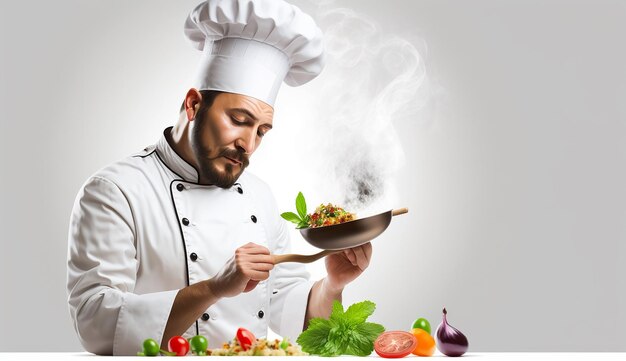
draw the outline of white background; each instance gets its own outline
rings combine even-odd
[[[378,305],[371,320],[391,329],[407,329],[416,317],[427,317],[435,329],[444,305],[449,309],[449,321],[468,335],[471,351],[626,351],[626,189],[626,46],[626,1],[446,1],[356,1],[316,2],[292,1],[320,20],[320,11],[347,7],[374,25],[381,39],[403,37],[418,50],[429,82],[414,100],[423,105],[392,120],[401,156],[401,165],[384,180],[390,183],[385,199],[396,207],[409,206],[409,214],[394,219],[388,231],[374,241],[374,257],[367,272],[344,291],[344,304],[370,299]],[[155,142],[165,127],[174,123],[199,56],[184,39],[181,28],[187,14],[198,1],[0,1],[0,164],[1,168],[0,351],[81,351],[70,321],[66,303],[65,276],[68,219],[73,200],[83,181],[98,169]],[[282,210],[292,210],[294,194],[302,190],[317,202],[331,200],[320,185],[314,154],[300,152],[315,136],[305,132],[307,113],[333,95],[320,91],[319,84],[338,80],[322,78],[298,89],[283,87],[276,106],[275,127],[251,162],[250,169],[271,184]],[[293,233],[294,250],[309,253],[316,251]],[[313,279],[324,276],[323,261],[310,266]]]

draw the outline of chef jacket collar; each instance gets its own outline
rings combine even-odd
[[[189,182],[198,183],[199,179],[198,171],[194,167],[179,156],[167,141],[166,134],[170,133],[173,127],[167,127],[164,131],[156,146],[156,150],[159,156],[168,168],[185,180]]]

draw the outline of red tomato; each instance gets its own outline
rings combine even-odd
[[[188,353],[189,349],[189,345],[188,341],[184,338],[180,336],[174,336],[168,340],[168,351],[176,353],[176,356],[184,356]]]
[[[250,331],[244,328],[238,328],[236,336],[238,341],[244,351],[248,350],[252,344],[256,339],[253,333]]]
[[[385,358],[401,358],[406,356],[412,352],[417,346],[417,339],[413,334],[403,331],[389,331],[383,333],[375,340],[374,345],[375,350],[378,355]]]

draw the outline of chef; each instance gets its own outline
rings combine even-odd
[[[279,0],[210,0],[196,7],[185,22],[185,35],[203,53],[196,84],[186,93],[178,121],[164,131],[157,143],[136,154],[99,170],[85,182],[77,195],[70,218],[67,285],[70,313],[80,341],[86,350],[98,354],[135,355],[145,338],[154,338],[165,349],[170,336],[182,335],[186,338],[199,334],[208,337],[209,347],[215,348],[232,339],[239,327],[247,328],[259,338],[266,337],[268,327],[293,342],[313,317],[329,317],[333,300],[341,300],[342,289],[367,269],[372,252],[369,244],[325,257],[327,276],[313,283],[303,265],[295,263],[274,264],[271,254],[290,253],[289,226],[279,216],[280,212],[268,186],[245,169],[252,155],[273,125],[273,107],[281,82],[296,87],[316,77],[323,68],[324,52],[321,32],[312,19],[296,7]]]

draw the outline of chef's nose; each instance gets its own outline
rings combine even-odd
[[[254,131],[245,130],[240,136],[235,143],[236,147],[243,150],[247,154],[249,155],[253,153],[255,149],[256,143],[255,144],[256,139]]]

